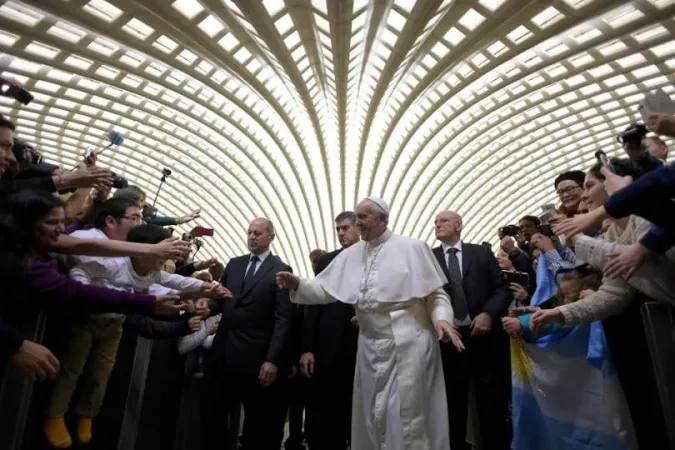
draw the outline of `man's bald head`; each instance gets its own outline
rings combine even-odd
[[[453,245],[461,239],[462,223],[462,218],[456,211],[445,210],[447,211],[442,211],[437,214],[434,222],[436,238],[442,242],[449,245]]]

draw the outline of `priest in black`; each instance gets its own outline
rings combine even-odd
[[[302,374],[310,379],[310,391],[306,416],[307,441],[311,450],[345,450],[348,445],[351,429],[351,406],[353,382],[356,359],[358,329],[355,323],[355,314],[353,306],[338,302],[329,304],[306,306],[306,315],[303,328],[302,352],[300,364]],[[315,267],[316,276],[325,269],[341,251],[360,240],[359,232],[355,225],[355,214],[349,210],[338,215],[335,220],[337,235],[342,248],[322,256]]]
[[[501,275],[496,258],[490,249],[484,246],[461,242],[462,220],[458,213],[444,210],[436,216],[435,223],[436,238],[443,244],[433,250],[449,282],[443,287],[450,296],[455,316],[455,325],[460,333],[466,350],[460,353],[450,344],[440,343],[444,370],[450,429],[451,450],[470,450],[470,445],[466,441],[466,432],[469,398],[469,379],[474,384],[478,414],[478,448],[489,450],[510,450],[511,430],[509,407],[510,389],[510,354],[508,337],[501,327],[501,319],[507,312],[511,298],[501,279]]]
[[[244,422],[241,448],[245,450],[280,450],[282,443],[287,406],[284,389],[290,370],[290,336],[293,314],[288,292],[277,287],[275,280],[276,273],[291,268],[270,252],[269,247],[275,236],[273,224],[268,220],[263,218],[252,220],[248,230],[249,254],[231,259],[225,268],[221,281],[233,294],[233,299],[228,299],[213,307],[214,312],[222,312],[220,324],[205,363],[204,417],[206,434],[203,449],[231,449],[231,437],[239,431],[238,408],[241,403],[244,409]]]

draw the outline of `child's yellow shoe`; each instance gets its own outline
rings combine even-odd
[[[78,440],[80,444],[86,444],[90,442],[92,438],[92,418],[84,417],[80,417],[78,424]]]
[[[43,429],[46,439],[51,447],[58,449],[63,449],[71,447],[72,443],[72,440],[64,421],[64,417],[54,417],[52,418],[47,418],[43,425]]]

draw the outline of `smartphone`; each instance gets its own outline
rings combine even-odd
[[[194,227],[190,234],[194,237],[212,237],[214,234],[214,229],[200,226]]]
[[[181,237],[181,240],[185,241],[190,242],[194,239],[193,238],[192,234],[188,233],[183,233]]]
[[[554,204],[548,204],[541,206],[542,212],[542,213],[539,217],[540,220],[542,224],[544,224],[548,223],[549,219],[555,215],[556,213],[556,209]]]
[[[552,229],[550,224],[546,223],[543,223],[543,224],[539,226],[539,233],[543,235],[548,237],[552,237],[556,235],[555,234]]]
[[[665,91],[659,89],[655,91],[647,93],[640,104],[639,109],[642,119],[645,123],[650,115],[657,114],[664,114],[675,115],[675,103]]]
[[[529,287],[530,283],[530,278],[528,273],[521,272],[517,272],[501,271],[502,279],[505,284],[516,283],[521,285],[525,287]]]
[[[594,153],[599,162],[605,167],[612,172],[615,173],[615,170],[610,160],[607,156],[604,151],[600,150]]]
[[[28,91],[20,87],[16,86],[12,84],[5,84],[0,86],[0,95],[12,98],[27,106],[34,98]]]

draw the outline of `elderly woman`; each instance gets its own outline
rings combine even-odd
[[[568,326],[600,320],[622,312],[638,292],[656,300],[669,303],[675,303],[675,279],[672,275],[675,271],[675,263],[667,258],[655,256],[649,260],[629,279],[604,277],[602,286],[597,292],[580,301],[548,310],[538,311],[533,318],[533,324],[559,323],[564,326]],[[651,228],[651,223],[635,215],[624,218],[607,222],[607,227],[602,238],[596,238],[580,235],[568,237],[574,244],[577,257],[601,271],[609,261],[610,256],[638,242]],[[608,197],[604,184],[605,177],[600,170],[602,166],[598,163],[587,173],[584,185],[583,199],[591,211],[601,207]],[[614,161],[614,165],[622,165],[622,161]],[[631,171],[630,166],[623,166],[626,171]],[[638,177],[640,173],[633,173],[634,177]]]

